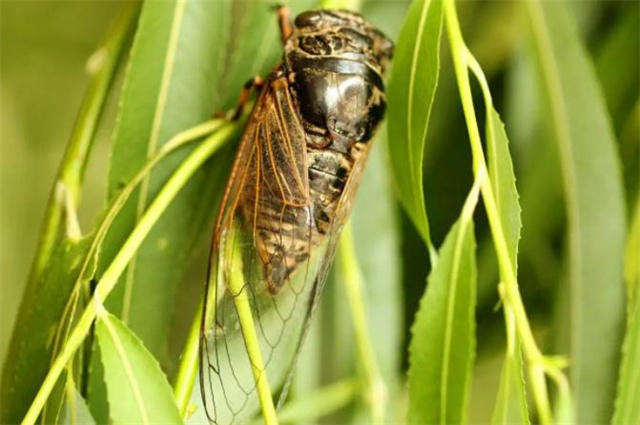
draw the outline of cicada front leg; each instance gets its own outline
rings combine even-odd
[[[285,44],[291,35],[293,31],[292,24],[290,18],[290,13],[289,9],[285,6],[279,6],[277,9],[277,13],[278,17],[282,43]]]
[[[264,85],[265,82],[263,78],[259,76],[255,76],[246,82],[242,89],[238,98],[237,104],[231,116],[231,119],[234,120],[238,119],[242,113],[243,110],[250,97],[251,92],[255,89],[256,93],[260,91]]]

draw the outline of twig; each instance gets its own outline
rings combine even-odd
[[[86,165],[100,118],[128,35],[132,31],[139,8],[139,3],[128,3],[124,8],[108,33],[102,45],[92,54],[87,63],[87,69],[90,79],[87,89],[61,163],[45,214],[45,219],[29,280],[36,281],[47,262],[57,239],[60,235],[65,211],[74,215],[79,202]]]
[[[161,215],[180,190],[189,180],[196,170],[234,134],[241,122],[233,122],[225,125],[199,145],[180,165],[165,184],[104,273],[97,285],[93,297],[95,302],[90,302],[72,331],[46,376],[43,383],[22,422],[27,425],[34,424],[43,406],[65,366],[87,335],[96,315],[95,305],[104,301],[117,283],[119,278],[131,259]]]
[[[494,193],[489,179],[485,179],[481,187],[482,195],[498,260],[501,278],[504,283],[504,300],[509,306],[514,316],[517,330],[527,362],[533,394],[541,424],[552,423],[552,416],[548,392],[545,380],[545,373],[556,378],[564,376],[560,369],[546,361],[535,341],[518,287],[515,268],[510,258],[505,235],[501,222]],[[476,118],[467,69],[471,69],[480,83],[485,100],[487,110],[493,107],[487,82],[482,71],[465,44],[461,32],[456,12],[454,0],[445,0],[445,21],[453,59],[456,76],[471,145],[474,173],[486,172],[487,168]]]

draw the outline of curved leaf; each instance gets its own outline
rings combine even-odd
[[[624,315],[624,290],[622,272],[625,220],[620,168],[616,153],[614,136],[592,66],[580,41],[575,27],[561,2],[531,2],[529,9],[542,79],[545,85],[549,111],[559,149],[568,217],[569,269],[569,304],[562,309],[570,311],[571,343],[570,351],[571,367],[570,376],[576,404],[577,422],[604,423],[610,419],[617,371],[620,338]]]
[[[2,409],[2,423],[16,423],[21,420],[45,376],[50,365],[53,347],[51,343],[55,326],[61,318],[67,301],[80,271],[81,262],[87,254],[91,238],[85,238],[77,242],[63,240],[54,249],[46,266],[37,281],[36,290],[31,295],[39,303],[21,313],[17,326],[23,326],[30,331],[26,334],[16,329],[15,338],[16,350],[10,352],[3,378]],[[62,380],[55,387],[60,397]]]
[[[615,425],[632,424],[636,424],[640,423],[640,303],[636,299],[635,307],[631,309],[625,340],[623,347],[623,355],[614,414],[612,422]]]
[[[497,203],[501,223],[504,230],[508,249],[512,264],[517,268],[518,247],[521,227],[521,213],[515,181],[515,176],[509,150],[509,143],[503,124],[497,111],[492,107],[487,110],[486,136],[489,176]],[[500,385],[492,419],[492,424],[530,424],[528,413],[524,381],[522,355],[519,339],[516,332],[514,317],[505,304],[505,319],[507,331],[507,350],[501,375]]]
[[[508,145],[508,140],[503,124],[497,111],[492,107],[487,110],[486,138],[489,176],[497,203],[501,223],[504,230],[510,258],[513,265],[517,268],[518,247],[521,227],[521,213],[515,181],[515,176]],[[507,306],[504,306],[507,331],[507,350],[501,375],[500,385],[491,423],[498,424],[526,424],[530,423],[528,415],[520,343],[516,332],[514,319]]]
[[[103,311],[96,324],[96,334],[100,348],[111,418],[115,424],[151,424],[155,423],[174,424],[183,423],[173,397],[172,391],[166,379],[157,362],[143,345],[141,341],[116,317],[109,313]]]
[[[410,218],[431,250],[432,246],[423,190],[423,154],[431,107],[434,97],[438,78],[439,64],[439,47],[442,24],[442,4],[440,0],[416,0],[410,7],[399,35],[394,54],[394,66],[389,80],[388,95],[388,138],[392,172],[399,197]]]
[[[453,424],[465,422],[473,359],[475,350],[476,265],[474,228],[471,216],[477,200],[479,186],[475,185],[466,203],[460,218],[451,229],[439,252],[439,259],[428,279],[427,286],[412,328],[412,337],[409,349],[409,405],[407,422],[411,424]]]

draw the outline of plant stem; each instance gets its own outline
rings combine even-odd
[[[185,417],[188,410],[189,402],[198,370],[198,361],[201,318],[203,310],[202,301],[198,307],[188,335],[184,350],[181,356],[178,373],[176,379],[173,390],[176,401],[181,417]]]
[[[265,367],[253,318],[252,310],[245,286],[242,263],[242,256],[240,250],[231,250],[226,254],[232,256],[232,265],[229,274],[227,286],[232,296],[242,332],[248,358],[256,386],[264,421],[266,425],[277,425],[278,421]],[[240,231],[237,229],[230,229],[229,232]],[[229,236],[232,240],[234,236]]]
[[[369,334],[364,304],[364,297],[362,291],[362,278],[357,261],[351,225],[349,221],[345,226],[340,241],[340,256],[342,272],[342,278],[349,302],[356,339],[356,343],[360,359],[365,372],[368,386],[370,407],[374,424],[382,424],[384,420],[385,408],[387,395],[385,384],[381,376],[375,357],[373,346]]]
[[[180,165],[165,184],[136,226],[102,276],[95,289],[93,302],[89,302],[87,306],[52,365],[44,381],[22,422],[27,425],[33,425],[63,369],[87,335],[96,316],[95,305],[103,302],[117,283],[120,276],[154,225],[178,192],[187,182],[199,167],[231,137],[239,126],[239,122],[224,125],[215,133],[202,142]]]
[[[117,195],[97,229],[79,273],[73,288],[71,296],[65,307],[53,345],[53,354],[57,352],[60,344],[67,336],[76,313],[81,283],[89,279],[95,271],[90,269],[91,264],[96,265],[98,261],[99,250],[108,231],[115,218],[119,213],[133,191],[154,166],[176,149],[199,138],[212,133],[224,123],[224,119],[213,119],[181,132],[172,138],[150,159],[144,165],[124,188]]]
[[[501,224],[496,199],[489,179],[484,179],[481,188],[482,194],[499,265],[500,273],[504,286],[505,303],[508,303],[514,316],[517,330],[528,362],[532,388],[541,424],[552,423],[552,417],[548,393],[544,376],[545,372],[552,376],[563,375],[559,368],[547,364],[535,341],[518,288],[515,269],[508,252],[505,234]],[[479,66],[469,51],[463,40],[456,13],[454,0],[445,0],[445,18],[459,91],[469,135],[473,159],[473,168],[476,175],[481,172],[485,173],[487,168],[474,109],[469,78],[467,70],[469,67],[478,79],[483,91],[487,110],[493,108],[487,82]]]
[[[87,71],[90,77],[87,89],[56,177],[45,214],[44,224],[30,275],[30,281],[36,281],[47,262],[57,239],[61,233],[64,212],[74,214],[80,198],[84,173],[94,138],[119,61],[125,46],[128,34],[133,30],[139,8],[139,3],[127,3],[110,29],[101,46],[92,54],[87,63]],[[70,236],[77,237],[81,236],[75,232]]]

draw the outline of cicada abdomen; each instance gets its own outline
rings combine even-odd
[[[259,377],[268,376],[273,383],[282,382],[300,347],[300,342],[322,289],[340,231],[348,216],[371,146],[370,142],[385,110],[383,73],[392,53],[392,42],[355,12],[321,10],[301,13],[292,25],[281,13],[281,26],[284,44],[283,61],[260,83],[260,91],[239,146],[218,217],[213,242],[211,262],[213,277],[207,294],[201,341],[201,388],[209,420],[216,422],[233,422],[256,408],[255,383]],[[260,374],[243,351],[246,330],[236,320],[238,295],[245,297],[252,310],[261,355]]]

